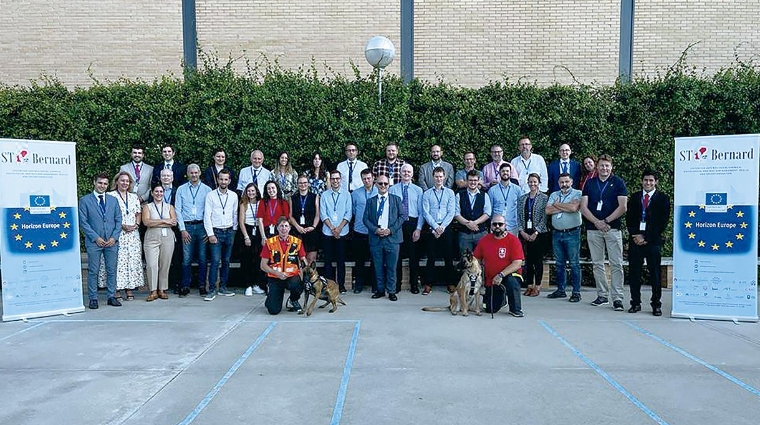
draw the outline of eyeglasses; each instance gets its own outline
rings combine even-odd
[[[342,178],[340,177],[332,177],[329,179],[334,180],[339,180]]]
[[[505,223],[499,222],[493,222],[490,224],[494,227],[500,227],[505,225]]]
[[[387,186],[390,184],[387,182],[377,182],[376,185],[381,186]]]

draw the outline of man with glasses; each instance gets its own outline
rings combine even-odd
[[[500,177],[499,183],[491,187],[488,192],[491,202],[493,215],[501,215],[506,218],[507,231],[516,236],[518,232],[517,211],[517,202],[522,192],[520,188],[510,180],[511,168],[512,168],[510,163],[505,162],[499,167]]]
[[[467,174],[471,171],[475,171],[480,179],[478,186],[481,190],[485,187],[483,181],[483,175],[482,171],[476,169],[476,158],[474,152],[469,151],[464,154],[463,160],[464,162],[464,168],[457,171],[455,175],[455,190],[459,189],[463,189],[467,188]]]
[[[485,165],[482,171],[484,184],[486,188],[492,187],[499,183],[500,179],[500,169],[501,165],[509,162],[503,161],[503,148],[499,145],[493,145],[490,152],[493,161],[486,165]],[[512,179],[516,182],[518,177],[517,173],[510,167],[510,174],[508,179]]]
[[[581,164],[569,157],[572,153],[570,146],[567,144],[561,144],[558,150],[560,158],[551,162],[548,166],[549,186],[549,193],[551,194],[560,190],[559,181],[560,175],[565,173],[569,174],[574,189],[579,189],[579,187],[581,176]]]
[[[338,164],[335,168],[341,173],[341,189],[350,192],[352,192],[362,187],[363,185],[360,172],[368,168],[367,164],[357,158],[358,154],[358,149],[356,145],[350,143],[346,145],[345,150],[346,159]]]
[[[488,221],[492,213],[490,197],[486,193],[479,190],[480,179],[476,170],[472,169],[467,176],[468,188],[460,192],[456,195],[455,215],[454,219],[460,224],[458,245],[460,254],[464,253],[467,250],[473,251],[478,242],[486,233],[488,226]]]
[[[390,301],[397,301],[396,265],[398,260],[400,246],[402,239],[402,227],[403,221],[401,202],[399,198],[388,193],[389,184],[387,176],[380,175],[376,181],[377,195],[368,200],[362,218],[363,223],[368,230],[370,251],[371,250],[376,278],[376,290],[372,297],[374,299],[383,298],[387,292]]]
[[[336,280],[342,293],[346,293],[345,278],[346,237],[349,232],[349,223],[352,216],[352,206],[351,197],[347,190],[341,190],[341,175],[336,169],[330,172],[330,190],[325,191],[321,196],[320,203],[320,217],[323,222],[324,260],[325,277]],[[336,261],[337,277],[333,271],[332,261]]]
[[[443,154],[440,145],[433,145],[430,152],[431,161],[422,165],[419,172],[417,184],[425,191],[429,188],[434,186],[433,170],[439,167],[443,168],[446,174],[446,180],[443,187],[452,188],[454,183],[454,170],[452,164],[442,159]]]
[[[424,220],[428,227],[430,233],[426,236],[427,240],[426,245],[427,258],[426,269],[426,280],[423,295],[428,295],[431,291],[431,287],[437,283],[450,284],[454,275],[452,252],[452,234],[450,226],[455,214],[455,196],[452,190],[444,185],[446,175],[443,168],[437,167],[433,172],[435,185],[423,193],[422,208]],[[436,273],[435,259],[442,256],[445,265],[442,273]]]
[[[521,307],[520,289],[522,278],[520,274],[524,257],[520,241],[517,237],[506,231],[505,226],[506,222],[503,216],[495,214],[492,218],[491,226],[492,232],[483,237],[479,242],[473,254],[481,263],[484,269],[486,292],[484,296],[487,312],[497,312],[503,305],[496,299],[494,286],[502,285],[506,291],[506,296],[509,307],[509,314],[515,317],[524,317]]]

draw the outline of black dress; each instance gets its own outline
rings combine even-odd
[[[292,206],[291,215],[302,228],[310,227],[314,221],[316,213],[316,195],[310,191],[304,198],[299,192],[293,194],[291,200]],[[293,235],[297,237],[303,241],[305,252],[317,251],[319,247],[320,235],[320,225],[317,228],[310,232],[305,234],[301,234],[294,228],[292,231]],[[303,214],[303,220],[300,219]]]

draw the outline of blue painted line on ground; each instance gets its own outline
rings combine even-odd
[[[352,367],[356,349],[357,342],[361,324],[361,320],[357,320],[355,325],[353,334],[349,349],[347,354],[340,386],[337,394],[336,401],[331,422],[331,425],[339,425],[342,415],[345,402],[346,393],[349,382]]]
[[[695,356],[667,341],[655,335],[647,330],[636,325],[628,321],[624,321],[625,324],[652,339],[669,348],[712,371],[753,394],[758,397],[760,397],[760,391],[748,384],[730,374]]]
[[[219,392],[232,376],[242,365],[261,343],[271,332],[274,328],[277,322],[271,322],[270,324],[239,358],[219,381],[207,394],[204,398],[186,418],[177,425],[187,425],[193,422],[197,417],[206,407],[215,396]]]
[[[0,342],[4,341],[18,335],[36,328],[48,322],[44,321],[36,324],[27,328],[20,330],[10,335],[0,338]]]
[[[607,381],[610,385],[627,398],[636,406],[658,424],[664,425],[668,425],[668,423],[628,391],[617,381],[576,348],[560,335],[544,321],[540,319],[539,323],[551,334],[567,347],[579,358]]]

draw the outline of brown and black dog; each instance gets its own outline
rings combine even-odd
[[[333,280],[327,279],[319,274],[317,270],[316,262],[312,262],[309,266],[305,268],[303,274],[305,298],[304,306],[307,305],[306,316],[310,316],[318,299],[323,299],[327,301],[318,308],[323,308],[332,303],[332,309],[328,310],[331,314],[336,311],[338,307],[338,303],[346,305],[344,301],[340,298],[340,291],[338,283]],[[309,305],[309,296],[314,297]]]
[[[456,315],[459,311],[464,316],[468,316],[470,310],[474,311],[476,315],[481,316],[482,300],[482,296],[480,292],[483,283],[482,276],[482,270],[479,261],[473,257],[472,252],[466,250],[462,255],[458,268],[462,269],[463,273],[456,287],[452,291],[450,288],[450,303],[448,309],[452,315]],[[422,311],[444,311],[445,307],[423,307]]]

